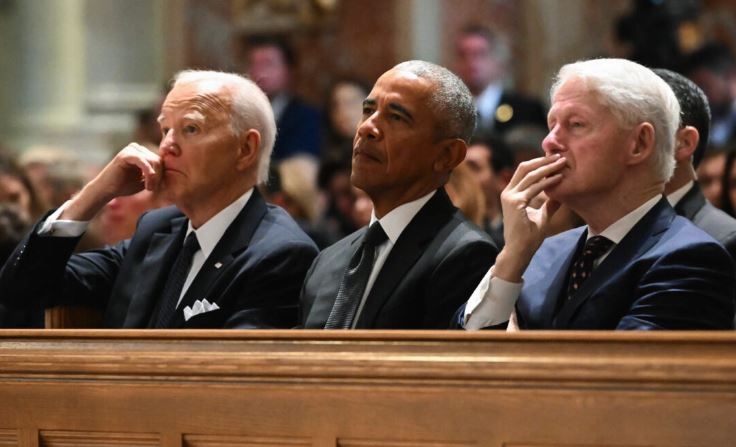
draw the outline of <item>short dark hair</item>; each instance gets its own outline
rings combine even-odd
[[[711,118],[711,113],[707,98],[705,94],[695,83],[678,73],[665,69],[657,68],[652,70],[665,81],[673,91],[680,105],[681,111],[681,126],[693,126],[698,132],[700,137],[698,145],[693,155],[693,164],[696,168],[702,159],[708,143]]]
[[[277,49],[282,55],[287,66],[291,68],[297,65],[296,54],[291,46],[282,37],[267,35],[256,35],[248,38],[246,40],[248,51],[251,51],[256,48],[267,47],[272,47]]]
[[[469,146],[474,145],[481,145],[487,147],[491,155],[491,165],[490,167],[496,174],[506,169],[514,170],[515,166],[514,156],[509,147],[501,137],[494,134],[488,134],[490,135],[478,136],[474,136],[470,141]]]
[[[439,139],[450,138],[459,138],[468,143],[474,132],[476,124],[476,108],[471,94],[467,87],[459,77],[446,68],[430,62],[415,60],[411,60],[396,65],[392,69],[407,71],[421,78],[426,79],[433,83],[435,87],[430,95],[429,104],[439,119],[437,131]]]

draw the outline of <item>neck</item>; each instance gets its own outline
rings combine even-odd
[[[587,203],[581,203],[569,204],[570,209],[577,213],[590,228],[594,232],[598,234],[623,217],[642,205],[646,202],[654,197],[663,193],[664,187],[663,182],[658,182],[635,189],[623,190],[618,190],[609,195],[606,200],[594,200]]]
[[[664,193],[668,195],[681,188],[689,182],[697,179],[695,170],[691,162],[687,161],[688,162],[678,162],[672,177],[665,186]]]
[[[242,187],[228,191],[219,194],[215,197],[209,197],[201,202],[194,204],[176,204],[179,209],[188,217],[195,230],[203,225],[213,217],[243,195],[252,186]]]
[[[374,208],[374,212],[377,218],[380,219],[396,208],[402,205],[418,199],[438,189],[441,186],[434,185],[416,185],[411,189],[402,190],[400,194],[396,196],[370,191],[366,191],[373,203]]]

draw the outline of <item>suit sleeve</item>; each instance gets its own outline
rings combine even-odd
[[[627,314],[620,320],[617,329],[732,329],[734,325],[734,292],[736,285],[733,262],[730,257],[720,245],[715,243],[703,243],[669,253],[656,261],[648,270],[642,279],[637,290],[637,296]]]
[[[43,309],[61,304],[81,305],[104,308],[125,251],[126,243],[122,243],[117,246],[77,255],[71,255],[80,238],[76,237],[37,236],[38,224],[19,245],[0,272],[0,327],[43,327]]]
[[[441,261],[432,273],[430,282],[426,285],[426,310],[424,318],[423,327],[441,329],[458,328],[457,312],[458,308],[464,305],[484,276],[488,271],[495,261],[498,251],[491,241],[483,240],[478,240],[473,242],[464,244],[457,244]]]

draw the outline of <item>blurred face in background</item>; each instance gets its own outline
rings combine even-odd
[[[330,119],[334,128],[340,136],[351,139],[354,137],[357,125],[362,116],[362,103],[367,94],[359,85],[348,82],[341,82],[334,87],[331,94],[330,103]]]
[[[0,175],[0,203],[8,203],[13,205],[19,209],[23,214],[23,218],[30,219],[31,215],[31,194],[19,178],[11,175]]]
[[[140,217],[145,211],[162,206],[164,202],[156,197],[153,192],[144,189],[136,194],[118,197],[110,201],[103,209],[99,217],[100,231],[100,236],[105,244],[113,244],[131,237],[135,230],[137,222]]]
[[[491,149],[484,144],[473,144],[468,147],[466,154],[465,163],[468,167],[481,187],[487,198],[499,194],[494,177],[494,173],[491,167]]]
[[[705,197],[710,202],[715,206],[721,208],[721,201],[722,179],[724,174],[726,159],[726,153],[719,153],[711,156],[707,156],[703,159],[698,167],[697,172],[698,182]]]
[[[355,226],[359,228],[369,224],[373,208],[373,204],[369,196],[365,192],[358,188],[352,187],[353,193],[355,198],[351,218]]]
[[[285,58],[281,51],[277,46],[266,45],[253,48],[249,53],[248,68],[248,72],[249,76],[266,94],[270,98],[287,90],[289,85],[289,67]]]
[[[731,84],[733,80],[728,76],[706,68],[702,68],[689,73],[689,76],[705,93],[714,116],[718,117],[727,114],[730,110],[734,95]]]
[[[467,34],[460,37],[456,42],[455,55],[455,71],[458,75],[466,84],[473,95],[479,95],[490,83],[499,79],[502,75],[502,65],[498,58],[493,53],[491,46],[484,36],[473,34]]]

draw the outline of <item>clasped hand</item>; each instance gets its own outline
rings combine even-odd
[[[131,195],[143,190],[157,191],[162,185],[163,171],[163,162],[159,155],[136,143],[130,143],[117,154],[100,172],[94,179],[84,186],[82,190],[75,196],[70,201],[60,217],[64,219],[85,221],[89,220],[102,209],[107,202],[117,197]]]
[[[521,282],[521,276],[544,239],[549,233],[551,219],[560,207],[560,203],[545,196],[540,206],[533,202],[543,196],[544,190],[560,182],[562,178],[562,170],[565,166],[565,159],[558,154],[537,158],[521,163],[501,195],[503,213],[505,246],[498,256],[494,269],[494,275],[502,279],[513,282]]]

